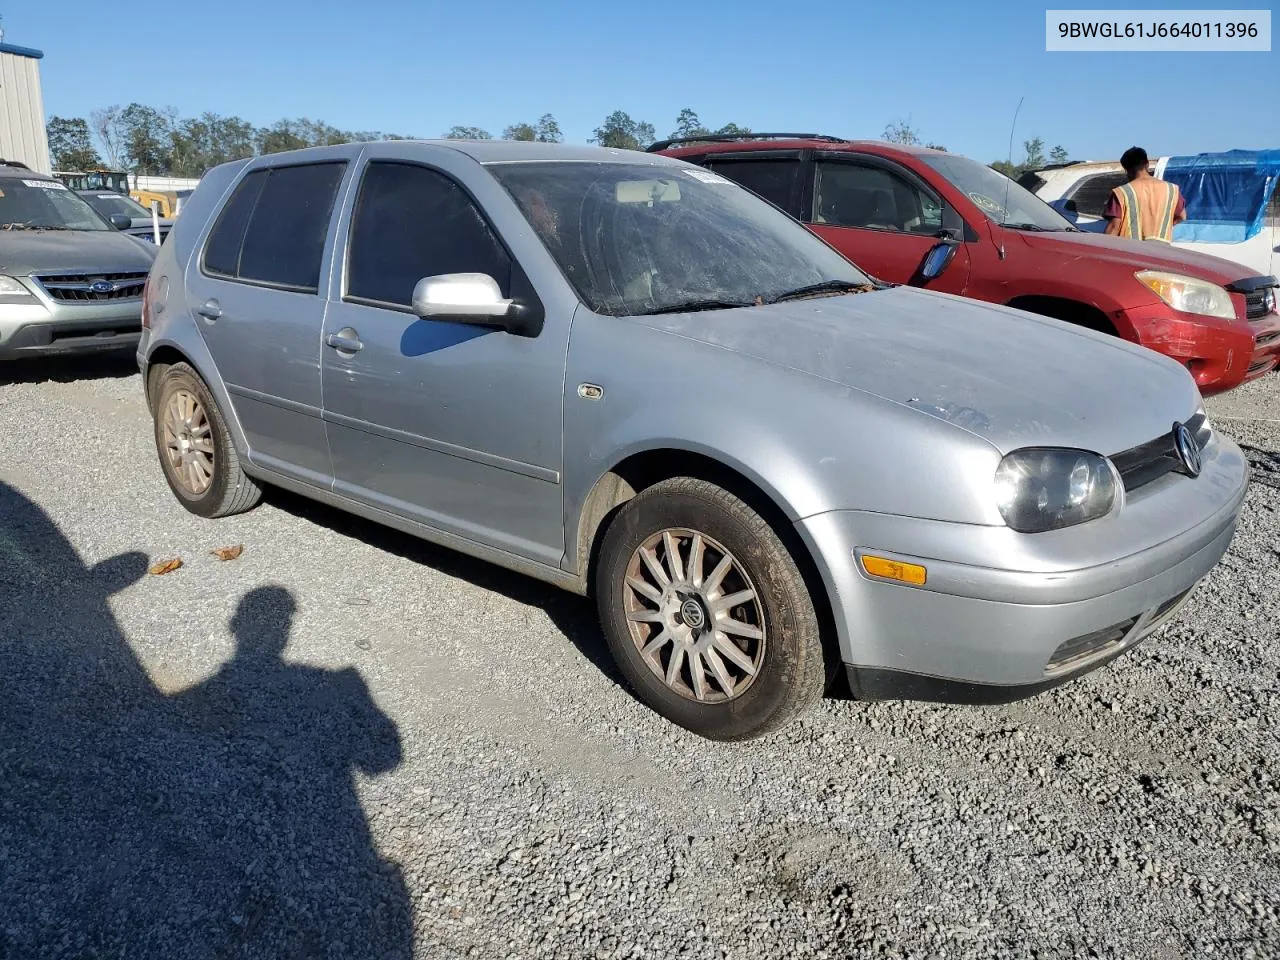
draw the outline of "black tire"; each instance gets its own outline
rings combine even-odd
[[[692,478],[673,478],[646,489],[622,507],[609,524],[601,544],[594,585],[601,622],[614,659],[637,696],[665,718],[708,739],[727,741],[755,738],[782,727],[811,708],[821,697],[827,681],[818,617],[798,565],[770,524],[742,500],[712,483]],[[732,556],[759,602],[752,601],[753,618],[762,618],[762,650],[744,649],[744,657],[760,657],[753,678],[737,693],[715,702],[699,702],[684,678],[692,668],[682,655],[676,681],[685,690],[681,693],[656,672],[670,667],[676,644],[672,643],[646,658],[640,649],[665,628],[662,622],[646,625],[647,638],[633,636],[627,609],[656,613],[662,602],[649,598],[655,609],[635,607],[640,595],[627,585],[628,569],[638,570],[638,549],[666,529],[696,533]],[[700,617],[716,618],[709,601]],[[721,686],[707,687],[717,696],[725,696]],[[685,549],[677,540],[676,555]],[[712,679],[709,665],[705,677]]]
[[[190,512],[206,518],[218,518],[244,512],[256,506],[262,496],[261,486],[244,472],[224,418],[207,386],[191,366],[180,362],[168,368],[161,377],[156,393],[153,412],[154,430],[157,453],[166,479],[177,500]],[[207,420],[212,447],[212,466],[211,479],[206,489],[198,493],[187,488],[179,477],[166,452],[165,413],[170,402],[181,391],[195,397]]]

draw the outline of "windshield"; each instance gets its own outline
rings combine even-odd
[[[488,169],[506,187],[585,304],[598,313],[617,316],[755,304],[807,287],[831,283],[831,292],[871,283],[868,277],[800,224],[737,184],[702,169],[661,165],[551,162],[489,165]]]
[[[131,198],[117,193],[90,193],[83,196],[95,210],[107,218],[113,214],[122,214],[131,218],[150,218],[152,213]]]
[[[992,168],[967,158],[951,155],[928,155],[921,158],[973,202],[983,214],[996,223],[1028,229],[1059,231],[1072,229],[1072,225],[1043,201],[1015,182]]]
[[[25,229],[96,231],[113,229],[83,199],[56,180],[0,178],[0,229],[10,230]]]

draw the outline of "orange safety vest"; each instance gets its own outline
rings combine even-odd
[[[1112,191],[1120,207],[1119,236],[1137,239],[1171,242],[1175,212],[1178,206],[1179,190],[1176,184],[1151,177],[1146,177],[1123,184]]]

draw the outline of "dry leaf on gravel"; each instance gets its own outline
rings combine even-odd
[[[158,576],[167,574],[181,567],[183,564],[182,558],[174,558],[162,561],[150,567],[149,572],[152,575]]]
[[[222,561],[234,560],[242,554],[244,548],[243,544],[233,546],[218,548],[211,551],[210,553]]]

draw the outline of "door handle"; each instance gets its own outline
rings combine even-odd
[[[362,349],[363,345],[359,339],[356,331],[350,328],[345,328],[337,333],[329,334],[326,338],[327,345],[341,352],[355,353]]]
[[[219,304],[216,299],[209,299],[201,306],[196,311],[199,315],[209,320],[216,320],[222,316],[222,312]]]

